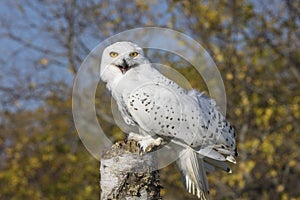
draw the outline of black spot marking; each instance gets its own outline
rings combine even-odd
[[[176,127],[172,126],[172,130],[173,129]]]
[[[134,108],[134,110],[138,110],[138,108]]]

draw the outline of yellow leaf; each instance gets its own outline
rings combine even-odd
[[[40,64],[43,65],[48,65],[49,61],[47,58],[43,58],[41,59],[40,60]]]
[[[279,192],[283,192],[285,188],[284,185],[280,184],[281,185],[278,185],[276,189],[278,193]]]
[[[290,166],[288,167],[292,167],[296,166],[297,162],[294,160],[290,160],[288,164]]]
[[[34,89],[36,86],[37,85],[33,82],[30,82],[29,87],[30,89]]]
[[[35,157],[31,157],[29,160],[29,165],[33,168],[39,168],[40,167],[40,163],[38,159]]]
[[[227,73],[226,75],[226,79],[230,81],[231,79],[232,81],[233,77],[232,73]]]
[[[277,171],[273,169],[269,172],[269,173],[271,177],[276,177],[277,175]]]

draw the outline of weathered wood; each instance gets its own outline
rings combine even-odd
[[[101,175],[100,188],[101,186],[101,200],[117,200],[121,199],[132,200],[154,200],[161,199],[160,194],[161,185],[160,186],[158,169],[156,171],[157,162],[155,154],[144,154],[142,157],[135,141],[128,141],[124,142],[122,141],[115,144],[107,151],[103,155],[101,159],[100,171]]]

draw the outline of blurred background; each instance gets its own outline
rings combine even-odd
[[[227,97],[227,117],[237,130],[238,149],[240,154],[237,165],[233,166],[233,173],[229,175],[220,171],[208,174],[212,199],[300,199],[300,55],[300,1],[286,0],[228,0],[196,0],[192,1],[184,0],[119,1],[115,0],[65,0],[61,1],[53,0],[34,1],[28,0],[2,0],[0,4],[0,157],[0,199],[99,199],[99,162],[90,155],[81,142],[75,129],[71,109],[73,80],[83,60],[96,45],[108,37],[131,28],[151,26],[157,26],[169,28],[185,33],[199,42],[209,53],[217,64],[225,85]],[[175,163],[159,171],[163,188],[162,193],[164,199],[197,199],[185,191],[180,181],[180,175]],[[207,90],[200,76],[196,77],[193,68],[184,62],[178,62],[166,53],[147,51],[149,59],[172,66],[187,78],[192,86],[200,90]],[[110,111],[105,109],[105,103],[110,104],[109,98],[97,100],[99,120],[106,133],[110,133],[111,141],[124,139],[124,134],[114,125]],[[106,93],[104,86],[98,86],[97,95]]]

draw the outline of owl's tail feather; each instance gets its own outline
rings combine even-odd
[[[180,156],[178,160],[177,161],[177,165],[178,163],[181,173],[183,182],[185,187],[188,192],[194,194],[192,195],[197,195],[198,198],[202,200],[208,200],[209,198],[209,189],[206,177],[206,170],[208,166],[209,165],[205,165],[203,158],[199,158],[194,150],[190,148],[186,148],[180,152]]]
[[[211,168],[218,168],[225,171],[229,173],[232,173],[232,171],[228,164],[224,161],[221,161],[213,159],[208,157],[204,157],[205,166],[206,165],[211,166]]]
[[[206,148],[201,149],[197,151],[196,151],[200,157],[204,157],[205,165],[216,167],[230,173],[232,172],[229,166],[226,162],[227,161],[229,161],[233,163],[237,163],[236,162],[233,156],[230,155],[225,158],[224,156],[217,151],[208,147]]]

